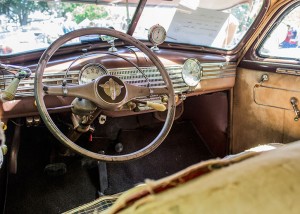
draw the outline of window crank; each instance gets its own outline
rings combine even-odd
[[[263,74],[261,77],[261,78],[259,82],[260,85],[265,82],[269,80],[269,76],[267,74]]]
[[[300,112],[297,105],[297,100],[298,102],[297,98],[293,97],[291,97],[290,102],[296,115],[294,119],[294,121],[298,121],[300,117]]]

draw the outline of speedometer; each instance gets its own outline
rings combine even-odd
[[[81,70],[79,77],[79,84],[85,84],[91,82],[100,76],[107,74],[105,67],[99,64],[86,64]]]
[[[202,74],[202,67],[199,61],[196,59],[190,58],[192,59],[187,59],[184,63],[183,67],[182,74],[183,79],[188,86],[192,87],[197,86],[198,83],[200,82]]]

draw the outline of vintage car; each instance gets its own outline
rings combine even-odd
[[[0,210],[6,213],[114,213],[299,213],[300,208],[297,201],[300,191],[297,179],[300,175],[299,162],[300,143],[290,143],[300,139],[299,105],[300,93],[300,49],[298,40],[300,28],[300,0],[84,0],[80,1],[50,0],[35,1],[5,0],[0,2],[1,20],[0,39],[12,48],[7,52],[0,52],[0,87],[1,91],[0,112],[1,125],[0,134]],[[261,145],[260,150],[246,150]]]

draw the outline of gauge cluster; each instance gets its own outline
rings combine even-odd
[[[182,81],[187,85],[185,86],[192,88],[198,85],[198,84],[201,80],[201,78],[203,75],[203,68],[198,60],[194,58],[188,58],[184,63],[181,70],[181,77]],[[78,79],[79,84],[86,84],[93,81],[99,77],[105,75],[109,73],[106,68],[102,65],[98,63],[89,63],[91,64],[86,64],[81,70],[79,76],[79,81]],[[131,77],[130,72],[128,72],[129,77],[125,81],[131,82],[131,78],[134,83],[134,72],[134,70]],[[123,71],[116,69],[113,75],[115,75],[119,76]],[[141,68],[146,74],[147,76],[147,70],[148,72],[149,68]],[[174,74],[170,75],[173,77]]]
[[[85,65],[82,69],[81,69],[79,77],[79,84],[85,84],[91,82],[100,76],[108,74],[107,73],[107,71],[105,67],[100,64],[93,63]]]

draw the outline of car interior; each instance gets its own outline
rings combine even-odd
[[[299,107],[300,57],[300,0],[127,0],[86,0],[82,1],[54,0],[4,0],[0,5],[0,207],[1,213],[171,213],[298,213],[300,208],[297,202],[300,190],[297,180],[300,175],[299,159],[300,143],[294,142],[300,139],[300,112]]]

